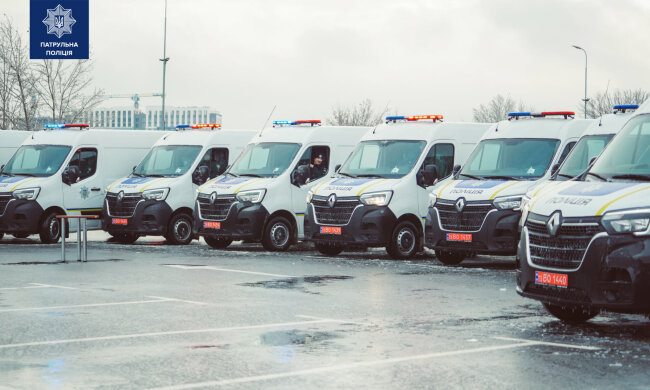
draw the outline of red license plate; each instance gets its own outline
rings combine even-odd
[[[564,274],[550,273],[549,272],[535,271],[535,283],[543,285],[549,285],[566,288],[568,287],[568,275]]]
[[[339,235],[343,233],[342,232],[341,227],[335,227],[325,226],[321,226],[320,229],[320,233],[325,234],[335,234]]]
[[[447,233],[446,236],[446,241],[451,241],[472,242],[472,234],[460,233]]]
[[[220,222],[206,221],[204,221],[203,226],[205,228],[207,228],[220,229],[221,225]]]
[[[122,218],[112,218],[112,224],[121,225],[127,225],[128,223],[128,219]]]

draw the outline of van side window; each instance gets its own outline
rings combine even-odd
[[[97,150],[93,148],[81,148],[76,151],[73,156],[68,166],[76,166],[79,171],[79,181],[83,180],[95,174],[97,166]]]
[[[329,168],[329,163],[330,151],[328,146],[313,146],[306,149],[295,168],[306,164],[309,168],[309,177],[307,182],[315,181],[327,175]]]
[[[432,146],[425,159],[422,167],[432,164],[436,166],[437,172],[440,179],[447,177],[451,174],[453,168],[454,158],[454,144],[440,143]]]
[[[209,168],[209,179],[212,179],[222,174],[226,170],[228,163],[228,158],[229,152],[227,148],[212,148],[206,152],[202,158],[197,166],[197,171],[201,166],[205,166]]]
[[[560,157],[558,161],[558,164],[562,164],[562,163],[574,146],[575,146],[576,142],[577,141],[574,141],[567,144],[562,152]]]

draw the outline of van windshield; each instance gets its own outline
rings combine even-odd
[[[568,180],[580,175],[588,168],[589,163],[592,158],[598,156],[612,139],[614,135],[612,134],[606,134],[604,135],[595,135],[585,136],[580,139],[564,162],[558,173],[557,178],[558,181]]]
[[[53,145],[26,145],[20,147],[6,165],[2,173],[3,175],[14,176],[29,176],[46,177],[55,174],[59,169],[65,160],[71,150],[71,146]]]
[[[282,174],[289,166],[294,159],[301,146],[295,143],[267,143],[249,144],[239,158],[237,159],[228,173],[237,176],[272,177]]]
[[[191,145],[165,145],[153,147],[142,161],[132,173],[136,176],[161,177],[179,176],[185,174],[193,164],[202,148],[201,146]]]
[[[412,169],[419,158],[427,142],[421,141],[389,140],[374,140],[360,142],[342,166],[338,173],[344,175],[354,177],[367,177],[400,178],[406,175]]]
[[[460,176],[482,179],[529,180],[537,179],[543,176],[549,167],[560,144],[560,140],[554,139],[547,139],[513,138],[511,139],[491,139],[481,141],[472,153],[461,171]]]
[[[606,180],[639,181],[650,181],[650,115],[640,115],[630,120],[620,132],[605,149],[589,171],[586,179],[599,181]]]

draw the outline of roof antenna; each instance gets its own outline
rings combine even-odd
[[[273,109],[271,111],[260,132],[258,136],[261,137],[263,131],[266,127],[277,106],[278,105],[274,105]]]

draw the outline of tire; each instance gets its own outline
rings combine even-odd
[[[315,243],[315,248],[321,253],[328,256],[335,256],[341,253],[344,249],[342,245],[338,244],[319,243]]]
[[[0,231],[0,240],[3,238],[4,234],[5,233],[1,233]]]
[[[16,238],[17,238],[21,239],[26,238],[31,234],[29,233],[17,233],[12,235]]]
[[[284,217],[275,217],[270,220],[265,227],[262,239],[262,244],[265,249],[269,251],[287,251],[293,241],[293,228],[291,223]]]
[[[115,240],[122,244],[133,244],[139,237],[140,236],[136,233],[124,232],[120,232],[116,233],[112,233],[111,235],[115,238]]]
[[[192,218],[188,214],[182,213],[178,213],[172,217],[169,223],[166,236],[165,236],[168,242],[173,245],[186,245],[190,243],[193,237],[192,232]]]
[[[49,244],[56,243],[60,239],[62,230],[61,227],[61,220],[56,218],[57,213],[52,210],[43,220],[39,228],[39,235],[41,242],[45,244]]]
[[[436,256],[443,264],[448,265],[458,265],[463,261],[465,257],[465,253],[460,251],[442,250],[436,250],[435,252]]]
[[[583,323],[593,318],[599,314],[600,310],[586,309],[575,306],[563,306],[547,303],[542,303],[549,312],[551,314],[563,322],[571,324],[578,324]]]
[[[207,244],[211,247],[215,249],[224,249],[228,247],[233,241],[232,239],[220,238],[208,236],[204,236],[203,238],[204,238]]]
[[[413,257],[417,252],[420,245],[420,236],[418,231],[414,224],[408,221],[399,222],[393,231],[389,244],[386,248],[389,255],[395,259],[407,259]]]

